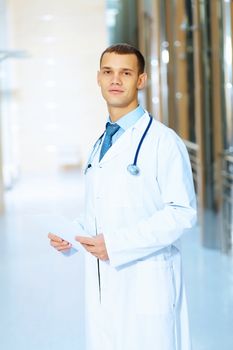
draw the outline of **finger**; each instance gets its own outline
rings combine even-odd
[[[98,259],[107,260],[104,255],[100,255],[100,254],[97,250],[95,246],[87,245],[89,244],[85,245],[87,244],[82,244],[82,245],[87,252],[91,254]]]
[[[56,234],[49,233],[48,236],[49,239],[57,242],[62,242],[63,240],[63,239],[55,235]]]
[[[76,236],[75,239],[76,240],[80,243],[82,244],[94,246],[95,244],[95,239],[93,238],[80,236]]]
[[[52,246],[57,249],[57,248],[61,247],[62,248],[66,248],[70,245],[71,245],[70,243],[65,241],[61,242],[52,241],[51,239],[50,243],[51,245]]]
[[[65,246],[60,246],[52,247],[55,249],[60,252],[69,251],[72,246],[70,243],[69,245]]]
[[[63,246],[58,247],[60,248],[55,248],[60,252],[66,252],[70,250],[72,246],[71,245],[70,243],[69,245],[65,247]]]
[[[91,252],[91,247],[94,247],[86,244],[83,244],[82,242],[82,246],[89,252]]]
[[[95,246],[93,246],[86,244],[82,244],[82,245],[86,251],[94,255],[94,254],[98,254],[98,252],[96,250]]]
[[[50,239],[50,244],[55,247],[62,245],[63,246],[67,245],[69,242],[63,241],[64,240],[57,242],[59,241],[51,240]]]

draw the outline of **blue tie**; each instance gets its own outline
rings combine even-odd
[[[115,133],[119,130],[120,126],[117,124],[112,124],[108,122],[106,125],[106,131],[103,143],[101,148],[99,160],[100,161],[111,146],[112,144],[112,138]]]

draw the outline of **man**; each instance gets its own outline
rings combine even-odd
[[[151,117],[138,103],[138,91],[144,88],[147,76],[144,70],[144,58],[136,48],[126,44],[117,44],[106,49],[101,56],[98,83],[109,110],[109,118],[105,134],[97,141],[88,163],[86,175],[86,200],[83,225],[83,229],[93,237],[76,236],[76,239],[83,245],[87,252],[85,259],[87,334],[87,350],[190,350],[190,343],[184,286],[182,280],[181,262],[178,241],[183,232],[194,224],[196,216],[195,197],[189,160],[184,144],[176,133]],[[59,251],[66,251],[72,246],[55,235],[49,234],[51,245]]]

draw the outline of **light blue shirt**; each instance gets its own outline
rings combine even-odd
[[[117,121],[117,123],[120,127],[120,129],[113,135],[112,140],[112,144],[129,128],[137,122],[145,113],[145,112],[141,105],[138,105],[138,107],[132,111],[128,113],[122,117]],[[110,117],[108,118],[108,122],[112,123]]]

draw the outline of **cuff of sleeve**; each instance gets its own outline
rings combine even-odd
[[[63,256],[68,257],[72,256],[73,255],[78,252],[78,250],[72,247],[66,252],[62,252]]]

